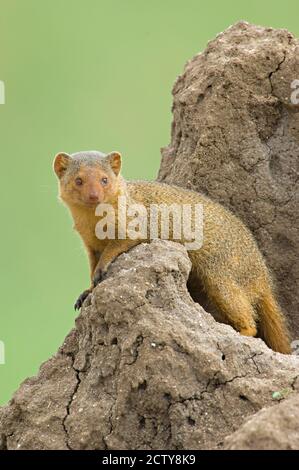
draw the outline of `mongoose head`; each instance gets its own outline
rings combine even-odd
[[[78,205],[93,208],[100,203],[110,202],[117,196],[119,189],[121,162],[121,155],[117,152],[112,152],[108,154],[104,154],[96,151],[84,151],[76,153],[70,155],[62,152],[57,154],[54,160],[53,168],[59,180],[60,192],[61,199],[68,205]]]

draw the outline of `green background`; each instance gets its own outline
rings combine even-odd
[[[57,183],[52,171],[52,159],[58,151],[72,152],[85,149],[118,150],[123,153],[124,175],[128,178],[155,179],[159,165],[161,147],[169,143],[171,116],[171,89],[174,81],[188,59],[205,48],[206,43],[218,33],[240,19],[268,26],[286,28],[299,35],[298,0],[280,2],[255,0],[248,1],[148,0],[0,0],[0,79],[6,83],[6,104],[0,106],[1,208],[1,275],[0,339],[5,343],[6,363],[0,366],[0,404],[5,403],[22,380],[37,372],[39,364],[55,352],[74,323],[75,315],[72,306],[76,297],[89,283],[87,261],[79,239],[72,229],[71,220],[66,210],[57,200]]]

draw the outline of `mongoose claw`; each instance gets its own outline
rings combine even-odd
[[[82,306],[84,301],[88,296],[90,293],[91,292],[90,289],[87,289],[79,296],[74,306],[75,311],[76,310],[79,310]]]

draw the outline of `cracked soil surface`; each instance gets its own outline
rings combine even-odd
[[[184,247],[171,242],[155,241],[150,244],[142,244],[119,257],[111,268],[107,279],[101,283],[89,297],[76,321],[76,328],[71,331],[58,353],[41,367],[38,376],[25,381],[7,406],[0,409],[0,442],[2,449],[200,449],[223,448],[224,439],[240,427],[246,419],[264,407],[275,405],[272,394],[283,389],[291,396],[297,395],[299,370],[299,357],[286,356],[270,351],[260,339],[242,337],[229,326],[218,323],[190,298],[186,285],[190,269],[190,262]]]

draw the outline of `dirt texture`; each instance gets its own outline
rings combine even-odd
[[[111,268],[107,279],[101,283],[87,300],[72,330],[56,355],[42,365],[38,375],[25,381],[7,406],[0,409],[0,448],[5,449],[203,449],[222,448],[224,439],[242,425],[245,418],[254,414],[263,407],[275,403],[272,394],[284,390],[293,395],[298,388],[299,358],[295,356],[285,356],[268,349],[261,339],[243,337],[229,326],[217,322],[190,298],[186,285],[191,265],[185,247],[172,242],[155,241],[149,244],[143,244],[120,256]]]
[[[272,272],[276,282],[278,297],[282,308],[289,318],[293,339],[299,339],[299,265],[298,261],[299,243],[299,106],[291,103],[299,94],[291,86],[294,80],[299,79],[299,42],[288,31],[259,27],[244,22],[240,22],[226,30],[209,43],[205,51],[197,55],[187,63],[181,76],[177,79],[173,89],[173,117],[171,143],[162,150],[162,161],[158,180],[203,192],[228,207],[246,223],[254,234]]]

